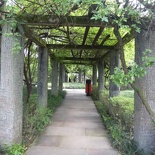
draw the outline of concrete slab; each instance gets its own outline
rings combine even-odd
[[[119,155],[119,153],[115,150],[111,148],[112,149],[107,149],[103,148],[105,149],[88,149],[87,151],[87,155]]]
[[[62,127],[48,126],[44,134],[47,135],[54,135],[69,136],[85,136],[85,129],[83,128],[76,128],[66,127]]]
[[[43,134],[37,140],[35,145],[30,148],[26,153],[26,155],[118,155],[117,151],[112,148],[109,140],[102,120],[91,98],[85,95],[85,90],[73,90],[67,90],[67,94],[65,99],[61,106],[57,109],[52,119],[52,123],[48,126]]]
[[[79,121],[81,122],[73,121],[69,121],[65,122],[65,126],[76,128],[103,128],[103,124],[100,122],[95,121],[97,122],[89,121],[85,121],[87,120],[83,121]]]
[[[80,148],[80,149],[82,148],[85,149],[83,148],[88,149],[100,149],[102,148],[111,149],[111,146],[109,140],[105,137],[94,137],[84,136],[86,137],[82,136],[74,136],[70,137],[63,137],[61,143],[60,142],[60,147],[69,148]]]
[[[54,147],[47,147],[39,146],[35,146],[31,148],[27,151],[26,155],[86,155],[86,151],[83,149],[70,149],[66,148]]]
[[[91,128],[87,129],[89,128],[85,129],[85,132],[86,136],[92,136],[99,137],[103,137],[107,136],[107,134],[105,130],[102,129],[104,128],[100,128],[90,129]]]
[[[59,147],[62,140],[62,137],[60,136],[56,136],[42,135],[42,137],[41,135],[37,141],[36,140],[36,145],[39,146],[48,146],[55,147]]]

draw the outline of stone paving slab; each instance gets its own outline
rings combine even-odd
[[[35,146],[33,147],[28,151],[26,155],[88,155],[84,149],[70,149],[66,148],[52,147],[51,147]]]
[[[63,103],[56,111],[53,117],[52,122],[46,129],[44,133],[37,139],[35,144],[26,152],[26,155],[118,155],[117,151],[112,148],[109,140],[102,120],[91,98],[91,97],[85,95],[85,90],[67,90],[67,94],[65,99]]]
[[[111,149],[111,146],[109,140],[108,141],[107,137],[94,137],[84,136],[86,137],[82,136],[75,136],[71,137],[69,136],[67,137],[63,137],[61,142],[60,143],[60,147],[67,148],[76,148],[91,149],[96,149],[107,148]]]
[[[70,136],[85,136],[86,135],[85,130],[84,128],[78,128],[64,127],[49,126],[48,126],[45,132],[45,135],[55,135]]]

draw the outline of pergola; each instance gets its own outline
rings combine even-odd
[[[67,56],[62,56],[64,57],[59,56],[55,51],[55,53],[49,52],[50,55],[55,56],[60,60],[64,62],[68,61],[76,63],[83,63],[83,61],[88,61],[92,64],[100,59],[104,59],[108,56],[110,51],[119,49],[117,40],[115,36],[110,36],[113,30],[113,25],[109,23],[101,22],[103,21],[91,19],[92,12],[90,12],[90,7],[87,15],[79,16],[71,16],[59,17],[44,16],[32,15],[27,17],[28,22],[24,27],[26,37],[27,37],[38,45],[43,47],[47,47],[49,49],[54,49],[62,52],[68,51]],[[122,34],[124,45],[134,38],[133,31],[128,30],[127,34]],[[109,32],[106,30],[109,29]],[[39,32],[35,31],[39,30]]]
[[[22,135],[22,108],[23,70],[24,44],[24,36],[39,46],[38,55],[38,92],[39,100],[45,107],[47,104],[47,96],[48,54],[52,61],[52,93],[56,94],[58,90],[57,88],[58,74],[58,63],[60,63],[59,67],[59,89],[62,90],[63,67],[65,63],[91,65],[93,66],[93,84],[96,85],[97,81],[97,67],[98,69],[98,91],[103,90],[104,88],[104,61],[110,61],[110,74],[114,74],[114,68],[118,66],[119,62],[119,46],[118,41],[112,32],[114,26],[111,21],[114,19],[109,18],[109,22],[104,22],[100,20],[96,20],[92,19],[92,14],[97,5],[90,6],[85,14],[77,16],[68,14],[65,16],[35,15],[29,14],[24,18],[27,22],[22,24],[19,29],[19,32],[23,35],[16,37],[10,37],[4,34],[12,31],[9,23],[2,25],[1,52],[1,74],[0,117],[0,122],[2,125],[0,128],[0,144],[10,144],[21,141]],[[155,135],[155,131],[150,117],[140,99],[137,93],[135,95],[135,105],[134,128],[134,138],[140,148],[148,148],[155,142],[155,138],[151,137]],[[121,36],[123,40],[123,45],[135,38],[136,42],[136,61],[139,66],[142,62],[142,52],[147,48],[153,51],[151,55],[155,57],[155,43],[154,45],[155,32],[151,27],[147,28],[142,25],[141,29],[141,33],[134,35],[133,31],[129,29],[125,34],[122,32]],[[154,109],[154,104],[155,98],[153,93],[155,90],[155,83],[152,77],[155,72],[154,65],[148,69],[148,75],[141,79],[136,79],[137,86],[143,91],[150,106]],[[110,82],[109,92],[111,97],[118,94],[119,88],[114,83]],[[19,42],[22,48],[18,53],[12,53],[15,43]],[[72,9],[75,11],[78,9],[76,6]],[[17,18],[19,20],[23,17],[19,15]],[[24,31],[23,34],[21,30],[21,26]]]

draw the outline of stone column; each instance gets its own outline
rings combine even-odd
[[[155,153],[155,125],[152,121],[149,114],[148,113],[137,93],[135,93],[135,103],[134,122],[134,140],[135,140],[137,144],[139,149],[144,149],[147,155],[151,154],[151,151]],[[136,34],[136,50],[135,59],[137,64],[140,65],[142,64],[142,58],[143,52],[147,49],[151,49],[152,53],[147,54],[152,57],[155,57],[155,31],[151,30],[151,26],[149,30],[145,29],[141,29],[141,32]],[[155,65],[152,66],[147,68],[147,74],[142,78],[136,78],[136,82],[135,83],[137,86],[143,93],[146,99],[146,100],[154,112],[155,112],[155,79],[154,81],[155,75]]]
[[[68,74],[65,70],[65,82],[69,82]]]
[[[83,73],[84,79],[84,83],[86,83],[86,71],[84,69]]]
[[[52,88],[51,86],[52,90],[51,88],[51,94],[56,95],[58,94],[58,89],[57,85],[58,81],[58,61],[53,59],[52,62]]]
[[[38,56],[38,77],[37,88],[39,103],[44,106],[46,107],[47,105],[48,89],[47,82],[48,84],[48,53],[47,48],[41,47],[39,47]]]
[[[96,86],[97,84],[97,68],[96,64],[94,65],[93,66],[93,85]]]
[[[63,77],[64,73],[64,66],[61,62],[59,68],[59,90],[62,91],[63,90],[63,86],[64,76]]]
[[[113,75],[114,73],[114,71],[115,67],[119,67],[119,51],[118,50],[114,50],[110,52],[110,75]],[[120,93],[120,87],[115,84],[114,85],[114,81],[113,83],[111,79],[110,81],[109,88],[109,96],[111,97],[118,96]]]
[[[99,97],[98,95],[100,101],[101,98],[100,95],[100,91],[104,90],[104,61],[102,60],[100,60],[98,64],[98,93]]]
[[[78,79],[79,79],[78,82],[81,83],[82,83],[82,72],[80,68],[79,71],[78,76],[79,74]]]
[[[2,30],[1,55],[1,80],[0,101],[0,145],[3,145],[2,146],[6,144],[10,145],[14,143],[20,143],[22,140],[22,130],[23,108],[23,74],[24,52],[24,38],[21,34],[21,36],[17,38],[15,35],[10,36],[6,35],[11,33],[11,27],[9,23],[7,24],[2,26]],[[16,46],[18,42],[21,47],[23,48],[19,49],[13,50]]]

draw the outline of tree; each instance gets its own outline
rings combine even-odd
[[[30,97],[32,91],[33,81],[35,84],[37,73],[36,75],[37,71],[37,55],[35,47],[33,43],[31,42],[33,41],[27,40],[25,48],[25,52],[24,67],[24,82],[26,83],[27,91],[27,102]]]

